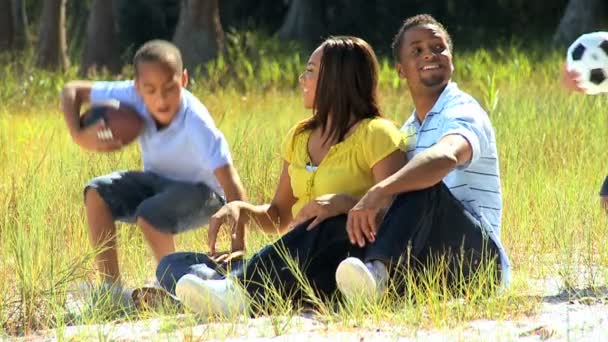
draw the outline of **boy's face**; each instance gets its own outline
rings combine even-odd
[[[453,70],[452,55],[449,48],[445,34],[440,28],[435,25],[421,25],[423,26],[414,27],[406,31],[402,38],[403,39],[400,54],[400,60],[396,66],[400,77],[408,79],[408,85],[414,90],[435,90],[440,91],[450,80]]]
[[[161,63],[155,62],[142,62],[137,67],[137,73],[135,81],[136,90],[142,98],[146,107],[159,126],[168,126],[177,113],[180,108],[182,87],[186,87],[188,80],[188,76],[186,70],[181,73],[175,73],[167,67]]]

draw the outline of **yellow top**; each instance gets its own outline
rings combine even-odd
[[[306,130],[296,134],[296,132],[303,122],[299,123],[289,131],[282,148],[283,157],[289,164],[288,172],[290,176],[291,185],[296,201],[292,208],[294,218],[307,202],[317,197],[326,194],[340,193],[360,197],[375,184],[371,168],[377,163],[398,149],[404,150],[405,140],[403,135],[391,121],[381,118],[373,119],[366,119],[359,123],[355,130],[341,142],[332,146],[326,155],[317,167],[312,166],[308,152],[308,142],[312,130]]]

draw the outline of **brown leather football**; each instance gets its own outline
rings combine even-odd
[[[144,127],[144,121],[134,108],[122,103],[118,104],[95,104],[80,116],[80,124],[83,128],[96,123],[99,119],[104,119],[106,127],[110,129],[112,133],[113,139],[121,141],[123,145],[127,145],[133,142],[141,133]]]

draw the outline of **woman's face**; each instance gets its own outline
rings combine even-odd
[[[323,54],[322,47],[319,47],[312,53],[307,63],[305,71],[300,75],[299,80],[300,86],[302,87],[303,95],[304,107],[307,109],[311,109],[314,107],[315,97],[316,88],[318,79],[319,71],[321,60]]]

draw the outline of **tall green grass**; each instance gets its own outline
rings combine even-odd
[[[421,328],[454,324],[476,318],[504,319],[534,311],[538,301],[529,299],[543,290],[528,284],[530,280],[554,276],[564,289],[607,285],[608,239],[606,216],[599,210],[598,191],[605,174],[608,98],[568,94],[559,87],[559,72],[562,61],[562,52],[527,51],[515,45],[502,49],[474,51],[456,55],[454,80],[476,97],[489,112],[497,134],[504,198],[502,238],[513,264],[514,290],[482,299],[474,287],[461,302],[442,295],[440,283],[427,282],[430,286],[410,289],[414,297],[397,299],[390,295],[375,305],[342,304],[336,312],[331,304],[320,304],[320,318],[329,329],[346,329],[391,324],[404,326],[397,334],[410,334],[409,327]],[[130,146],[117,153],[99,154],[84,152],[70,141],[59,111],[58,94],[64,82],[77,78],[75,68],[61,74],[32,69],[31,56],[19,56],[20,61],[5,55],[0,57],[0,212],[0,334],[26,334],[40,328],[55,327],[61,330],[66,324],[110,322],[114,319],[95,312],[83,317],[71,317],[64,307],[64,290],[73,284],[93,277],[92,251],[88,243],[82,194],[83,185],[92,177],[120,169],[137,169],[141,167],[137,145]],[[294,123],[310,114],[303,108],[297,78],[308,57],[276,43],[261,41],[258,36],[233,36],[229,56],[210,64],[206,75],[194,76],[191,89],[209,109],[230,143],[236,165],[252,201],[259,203],[270,200],[275,188],[281,160],[279,150],[283,136]],[[121,225],[119,229],[119,259],[127,285],[138,286],[153,278],[155,266],[137,227]],[[397,78],[390,60],[382,58],[380,79],[382,107],[389,118],[402,123],[411,112],[412,106],[405,84]],[[268,335],[280,335],[290,327],[295,311],[289,299],[270,293],[265,313],[271,314]],[[179,250],[205,250],[206,231],[202,229],[178,236]],[[141,315],[127,315],[126,319],[162,316],[169,330],[202,322],[197,319],[176,321],[170,311]],[[252,229],[247,240],[250,253],[272,239]],[[239,334],[235,319],[231,327],[209,332],[209,337]],[[225,249],[229,246],[226,236],[220,242]]]

